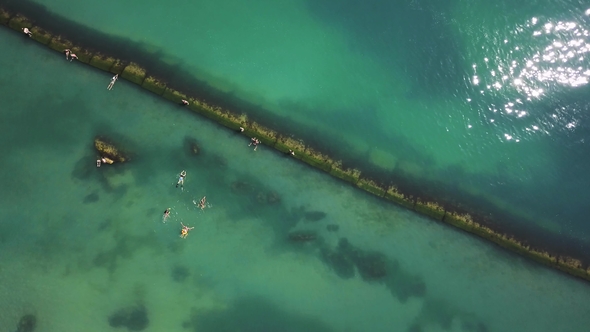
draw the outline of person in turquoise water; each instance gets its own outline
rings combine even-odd
[[[108,86],[107,88],[108,90],[112,90],[112,89],[114,85],[118,79],[118,74],[116,74],[111,80],[111,81]]]
[[[177,182],[176,186],[177,188],[180,184],[183,188],[185,177],[186,179],[186,171],[184,170],[182,171],[181,171],[178,182]]]
[[[190,230],[194,229],[194,227],[188,227],[186,226],[181,222],[182,227],[180,237],[184,239],[185,238],[187,237]]]
[[[164,222],[169,218],[170,214],[171,208],[167,208],[164,212],[163,219]]]

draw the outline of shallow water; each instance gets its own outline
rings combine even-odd
[[[320,144],[340,158],[348,159],[365,168],[375,165],[413,179],[409,185],[415,190],[474,206],[483,213],[495,215],[497,227],[534,240],[538,232],[550,233],[541,240],[551,250],[588,258],[590,228],[586,222],[589,178],[583,166],[588,162],[586,153],[588,89],[588,16],[582,3],[568,0],[555,1],[539,0],[518,4],[508,1],[438,1],[430,0],[390,1],[272,1],[262,0],[246,3],[238,1],[106,1],[89,3],[66,0],[37,0],[53,12],[95,29],[145,44],[148,51],[159,52],[163,61],[174,63],[217,88],[260,106],[268,113],[285,117],[279,127],[291,126],[300,136]]]
[[[120,80],[110,92],[105,89],[111,76],[78,63],[69,63],[61,56],[7,29],[0,29],[0,48],[11,51],[0,55],[1,147],[3,171],[0,176],[2,208],[0,212],[0,330],[14,330],[19,317],[29,312],[37,316],[39,331],[110,331],[109,316],[125,307],[144,305],[149,323],[144,331],[504,331],[514,330],[579,331],[590,323],[585,304],[590,295],[588,284],[517,257],[480,240],[377,199],[263,146],[253,153],[246,139]],[[131,152],[132,160],[127,164],[96,168],[92,141],[95,135],[107,135]],[[288,241],[290,232],[309,231],[318,237],[313,241],[300,243]],[[188,170],[184,191],[174,187],[179,170]],[[201,149],[197,157],[188,153],[187,137],[197,140]],[[180,222],[195,227],[186,240],[179,239]],[[202,211],[192,204],[206,194],[210,206]],[[172,218],[162,223],[162,211],[171,206]],[[327,225],[338,225],[338,231],[328,231]]]

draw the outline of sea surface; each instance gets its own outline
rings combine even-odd
[[[270,116],[281,116],[278,128],[290,127],[302,138],[367,171],[376,166],[393,174],[383,182],[408,178],[407,189],[472,207],[495,220],[495,226],[557,253],[590,259],[590,225],[587,221],[590,177],[584,165],[588,163],[588,99],[590,6],[575,0],[492,1],[468,0],[352,1],[346,0],[166,1],[143,0],[90,2],[65,0],[35,0],[51,12],[107,34],[143,44],[146,50],[194,75],[216,89],[256,106]]]
[[[144,327],[144,331],[582,331],[590,324],[587,307],[590,291],[588,284],[509,253],[479,239],[373,197],[261,145],[255,152],[246,139],[122,80],[107,92],[110,75],[74,62],[4,27],[0,36],[0,118],[0,157],[3,167],[0,177],[0,330],[14,331],[22,315],[35,314],[39,331],[100,331]],[[106,1],[100,2],[40,1],[52,11],[104,32],[148,44],[184,61],[186,70],[220,88],[290,119],[303,131],[347,149],[339,152],[381,167],[403,170],[422,180],[487,198],[494,206],[513,212],[528,230],[551,230],[553,242],[587,241],[590,229],[586,222],[589,176],[584,167],[587,161],[588,43],[590,23],[583,4],[571,1],[531,1],[524,3],[469,1],[252,1]],[[97,168],[93,140],[98,134],[111,138],[130,153],[130,163]],[[184,169],[188,174],[184,188],[175,188],[178,173]],[[194,228],[186,239],[179,238],[181,223]],[[202,210],[194,204],[206,195],[208,206]],[[172,216],[164,221],[161,213],[171,207]],[[190,145],[197,143],[200,152],[194,156]]]

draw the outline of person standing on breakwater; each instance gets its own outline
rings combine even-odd
[[[181,105],[186,106],[190,105],[189,104],[189,102],[188,101],[183,99],[181,102]]]
[[[32,33],[29,29],[25,27],[25,28],[22,29],[25,35],[29,36],[27,37],[32,37]]]
[[[108,90],[112,90],[113,87],[115,83],[118,79],[118,74],[116,74],[112,79],[107,88]]]
[[[78,59],[77,55],[72,52],[70,52],[70,62],[72,62],[74,60],[78,60]]]
[[[181,171],[178,182],[177,182],[176,186],[177,188],[180,184],[183,188],[185,178],[186,176],[186,171],[184,170],[182,171]]]
[[[70,60],[70,58],[71,50],[69,49],[65,49],[64,51],[66,58],[66,60]]]

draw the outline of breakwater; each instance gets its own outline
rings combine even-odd
[[[378,196],[395,202],[440,221],[454,225],[504,246],[524,253],[545,263],[586,278],[588,274],[582,261],[570,257],[585,258],[574,248],[583,248],[584,242],[579,245],[573,240],[571,247],[554,247],[545,240],[551,236],[538,231],[534,234],[528,234],[526,228],[519,229],[517,225],[499,227],[501,220],[505,226],[511,224],[509,220],[519,218],[512,213],[490,208],[492,204],[484,198],[463,193],[468,199],[457,201],[455,193],[439,186],[427,184],[417,187],[417,179],[407,172],[389,172],[377,167],[370,168],[331,148],[338,138],[319,141],[307,133],[287,128],[285,119],[265,115],[257,110],[257,105],[248,105],[227,93],[217,92],[206,83],[186,74],[179,62],[167,63],[161,59],[157,49],[151,49],[146,45],[107,35],[70,22],[66,18],[53,16],[41,6],[21,2],[7,4],[2,15],[2,23],[18,31],[25,26],[31,28],[34,39],[61,53],[66,47],[72,49],[78,56],[80,62],[87,63],[99,69],[119,74],[124,78],[174,102],[186,99],[191,102],[190,109],[232,129],[242,126],[246,129],[244,135],[258,137],[262,142],[283,152],[294,150],[296,158]]]

